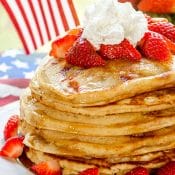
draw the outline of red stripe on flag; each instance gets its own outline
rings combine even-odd
[[[8,13],[9,17],[11,18],[12,22],[15,27],[18,34],[21,40],[24,47],[26,53],[29,54],[30,52],[29,51],[29,47],[28,49],[27,43],[24,36],[23,35],[23,34],[19,25],[14,14],[11,9],[9,5],[8,6],[8,2],[5,1],[7,0],[1,0],[2,3],[4,7]]]
[[[26,52],[28,54],[32,52],[36,49],[42,44],[42,45],[48,41],[61,34],[73,27],[80,24],[75,10],[74,5],[72,0],[35,0],[27,0],[25,3],[25,0],[0,0],[2,3],[14,25],[17,31]],[[59,15],[57,19],[57,15]],[[13,7],[14,4],[14,9]]]
[[[29,84],[30,80],[28,79],[0,79],[0,84],[5,84],[13,86],[20,88],[26,88]]]
[[[72,13],[74,21],[76,25],[80,25],[80,24],[76,11],[74,6],[72,0],[68,0],[68,3]]]
[[[56,20],[54,16],[53,11],[51,5],[50,0],[47,0],[48,5],[50,14],[51,14],[51,16],[54,26],[54,28],[56,35],[59,35],[59,31],[55,20]]]
[[[48,39],[51,40],[51,37],[47,23],[44,11],[42,4],[42,1],[41,3],[42,0],[38,0],[39,6],[42,14],[43,20],[44,18],[44,23],[46,28]]]
[[[63,24],[65,31],[69,30],[69,28],[67,20],[65,15],[64,12],[62,5],[60,1],[61,0],[56,0],[58,9],[60,13],[60,14]]]
[[[8,96],[4,98],[0,98],[0,106],[3,106],[15,101],[19,100],[19,97],[10,95],[11,96]]]
[[[37,27],[40,38],[41,44],[42,42],[42,46],[44,43],[43,36],[42,35],[40,26],[36,15],[36,12],[35,12],[33,4],[31,0],[28,0],[31,11],[34,17],[35,22]]]
[[[36,50],[37,48],[37,47],[34,37],[31,27],[31,24],[30,26],[29,22],[27,18],[27,15],[25,14],[27,14],[24,10],[22,3],[21,5],[21,0],[15,0],[18,2],[16,3],[20,10],[20,12],[21,12],[25,23],[27,27],[32,40],[33,45]]]

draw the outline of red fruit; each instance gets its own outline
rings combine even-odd
[[[146,32],[144,36],[139,44],[142,54],[148,58],[155,59],[153,60],[165,61],[171,58],[171,54],[170,50],[166,41],[162,35],[155,32]]]
[[[147,169],[143,167],[137,167],[131,170],[131,171],[126,173],[125,175],[149,175],[149,173]]]
[[[65,57],[68,63],[72,64],[73,65],[88,68],[98,66],[103,66],[105,65],[105,61],[97,54],[94,48],[88,40],[80,38],[69,50]]]
[[[162,167],[157,171],[156,175],[175,175],[175,162],[170,162],[168,163]]]
[[[49,55],[54,57],[55,58],[64,58],[65,56],[65,54],[68,50],[73,44],[77,38],[75,35],[67,35],[62,38],[57,40],[52,43],[52,49],[49,54]]]
[[[153,18],[150,16],[146,14],[145,15],[145,16],[148,22],[148,24],[156,23],[161,22],[168,22],[168,19],[166,18],[155,17]]]
[[[49,54],[49,55],[54,57],[55,58],[65,58],[65,55],[66,53],[73,44],[81,34],[82,33],[82,29],[71,29],[73,30],[69,31],[68,35],[64,36],[65,37],[60,38],[52,43],[52,48]]]
[[[159,22],[155,23],[152,23],[148,25],[149,30],[159,33],[163,35],[169,39],[173,42],[175,42],[175,27],[172,23],[168,22]]]
[[[71,29],[68,33],[68,35],[72,35],[79,36],[82,34],[83,30],[82,28],[74,28],[76,29]]]
[[[7,140],[9,138],[17,135],[19,120],[19,116],[17,115],[13,115],[13,117],[12,115],[6,124],[4,130],[4,139]]]
[[[88,169],[87,169],[79,173],[79,175],[99,175],[99,169],[97,168],[90,168]]]
[[[0,152],[0,156],[3,156],[11,158],[17,158],[22,154],[24,146],[23,142],[24,138],[25,137],[22,136],[18,137],[13,137],[8,139],[2,147]]]
[[[102,44],[100,48],[100,55],[109,59],[128,59],[132,61],[139,61],[141,59],[141,55],[140,54],[133,45],[131,45],[129,41],[125,39],[119,44],[111,45],[104,45]]]
[[[31,170],[37,174],[38,175],[60,175],[62,174],[61,171],[58,161],[54,160],[49,160],[51,161],[43,162],[42,162],[31,167]]]
[[[170,40],[169,39],[165,37],[165,39],[169,48],[171,51],[171,52],[175,54],[175,43]]]
[[[152,23],[152,17],[146,14],[144,14],[144,15],[147,20],[148,24]]]
[[[138,5],[139,6],[137,6],[139,10],[146,12],[164,13],[174,13],[175,11],[175,1],[173,0],[141,0]]]

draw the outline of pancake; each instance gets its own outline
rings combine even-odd
[[[147,160],[148,160],[149,157],[149,161],[141,161],[142,162],[137,161],[136,163],[130,162],[125,163],[121,163],[114,165],[109,166],[111,167],[104,167],[103,165],[99,166],[98,165],[100,172],[101,175],[105,174],[105,175],[109,174],[109,175],[117,173],[117,175],[124,175],[124,173],[139,165],[139,166],[143,166],[149,168],[147,169],[157,168],[163,165],[169,161],[169,155],[171,155],[174,153],[174,149],[173,151],[159,152],[152,154],[143,155],[140,157],[147,157]],[[54,159],[58,160],[58,161],[62,168],[63,166],[63,174],[69,174],[67,175],[73,174],[77,175],[79,172],[85,170],[85,169],[95,167],[95,166],[89,163],[88,160],[83,162],[82,160],[72,160],[66,159],[49,154],[45,153],[32,149],[28,149],[26,152],[27,157],[30,158],[31,161],[35,163],[38,163],[42,161],[43,159],[47,161]],[[175,159],[173,158],[173,156],[171,160]],[[101,162],[99,161],[98,161],[99,163]]]
[[[171,128],[166,130],[158,131],[158,133],[154,132],[152,136],[151,135],[146,137],[142,136],[142,137],[128,137],[121,138],[123,137],[117,137],[113,139],[119,141],[115,142],[111,143],[113,144],[107,143],[97,143],[98,137],[97,138],[96,143],[91,142],[87,142],[73,139],[72,140],[61,138],[61,136],[59,140],[52,140],[52,134],[50,137],[46,138],[46,135],[44,136],[46,139],[43,139],[43,137],[41,134],[40,136],[36,134],[37,132],[33,133],[29,132],[30,134],[26,137],[25,142],[26,145],[35,149],[40,150],[45,150],[45,152],[59,155],[72,156],[76,155],[76,157],[89,157],[94,158],[92,157],[101,158],[108,158],[110,159],[117,156],[117,157],[121,157],[131,155],[137,155],[163,150],[171,149],[175,148],[175,141],[174,128]],[[106,139],[108,142],[108,137]],[[54,131],[53,134],[54,136]],[[153,141],[154,138],[154,143]],[[51,143],[53,144],[48,144]]]
[[[28,112],[32,115],[31,113],[35,113],[33,115],[37,113],[44,116],[44,115],[56,120],[72,122],[79,123],[92,124],[105,125],[120,124],[125,123],[125,124],[129,123],[144,122],[151,119],[152,117],[152,120],[157,117],[163,117],[173,115],[175,115],[175,108],[171,108],[169,109],[156,111],[150,112],[140,112],[126,113],[107,115],[84,115],[75,113],[67,112],[60,111],[58,110],[42,104],[36,100],[37,99],[31,97],[30,89],[28,89],[25,94],[24,93],[21,102],[22,110]]]
[[[71,105],[73,104],[69,103],[65,103],[62,101],[58,100],[56,96],[52,96],[52,94],[48,95],[45,91],[41,90],[43,91],[37,89],[36,93],[32,92],[32,96],[38,101],[46,106],[50,106],[55,109],[60,111],[72,113],[77,114],[102,116],[112,114],[124,113],[133,112],[146,112],[157,111],[165,109],[174,108],[175,106],[175,88],[166,88],[168,89],[159,90],[146,93],[135,96],[131,98],[121,100],[113,103],[109,103],[108,105],[97,106],[87,107],[76,107]],[[28,98],[30,98],[31,94],[30,90],[29,89],[27,93]]]
[[[68,65],[63,59],[56,60],[47,56],[37,70],[34,77],[31,82],[29,87],[21,97],[20,102],[20,131],[25,137],[24,143],[26,147],[26,155],[32,162],[36,163],[52,159],[56,159],[63,169],[63,175],[68,174],[76,174],[85,169],[92,167],[98,167],[100,171],[100,175],[115,174],[123,175],[126,172],[139,165],[151,169],[157,168],[175,159],[175,78],[175,58],[174,56],[171,63],[163,63],[155,62],[151,60],[143,59],[139,62],[134,63],[130,63],[125,60],[108,61],[106,66],[86,69]]]
[[[169,127],[175,125],[175,116],[171,115],[159,117],[153,117],[155,116],[141,118],[131,123],[131,122],[116,123],[112,124],[100,125],[98,123],[94,124],[79,123],[75,122],[70,122],[61,120],[57,120],[49,117],[46,115],[41,114],[37,112],[33,111],[28,108],[24,106],[23,109],[23,115],[21,115],[25,120],[26,121],[30,124],[37,127],[38,126],[43,129],[53,130],[63,132],[75,134],[80,135],[102,136],[110,136],[129,135],[136,134],[157,130],[165,127]]]
[[[158,114],[154,112],[150,113],[125,113],[112,116],[114,120],[110,120],[110,115],[101,117],[103,121],[102,123],[98,122],[98,115],[96,121],[88,123],[88,116],[79,115],[75,117],[80,121],[71,121],[72,117],[70,113],[69,120],[64,119],[66,116],[61,119],[61,115],[59,118],[59,111],[51,108],[39,103],[36,99],[32,97],[29,90],[22,96],[21,103],[21,117],[23,124],[20,124],[25,135],[28,133],[32,134],[28,138],[25,143],[27,146],[37,150],[44,149],[47,153],[70,156],[76,155],[78,158],[85,157],[108,158],[113,160],[116,156],[122,157],[130,155],[130,153],[137,155],[169,149],[174,149],[175,145],[174,142],[175,138],[174,134],[175,124],[174,108],[167,110],[161,110]],[[52,147],[48,147],[48,143],[52,143]],[[82,116],[86,122],[81,122]],[[46,151],[56,150],[52,152],[48,152]],[[155,142],[152,142],[153,138]],[[104,120],[109,121],[108,123]],[[51,112],[47,111],[51,110]]]
[[[109,145],[114,144],[112,145],[117,145],[132,144],[143,141],[144,140],[148,142],[156,137],[159,139],[166,135],[167,137],[172,135],[171,134],[175,132],[175,126],[170,127],[146,133],[141,133],[137,135],[124,136],[108,137],[101,136],[101,137],[79,135],[75,134],[60,132],[51,130],[43,129],[36,127],[33,126],[26,122],[27,121],[22,120],[21,123],[21,133],[25,135],[28,133],[39,135],[39,136],[44,138],[46,140],[52,142],[59,142],[59,141],[64,139],[65,140],[77,141],[84,142],[102,144]]]
[[[131,156],[119,157],[115,157],[108,159],[110,158],[100,159],[103,160],[103,166],[108,166],[108,164],[118,163],[125,162],[134,162],[141,161],[143,162],[152,160],[161,156],[163,156],[162,152],[151,152],[153,153],[148,153],[143,155]],[[36,132],[35,133],[36,134],[40,136],[41,137],[42,133],[44,136],[47,131],[40,130],[36,131],[38,129],[35,129]],[[46,136],[42,138],[49,141],[50,140],[53,138],[52,135],[50,135],[50,139],[48,139],[49,137],[46,138]],[[89,158],[79,158],[77,159],[75,155],[73,158],[78,160],[87,159],[89,160]],[[26,133],[27,131],[26,127],[24,132],[24,129],[22,133]],[[31,132],[31,136],[32,135],[32,131],[34,133],[31,129],[30,131],[28,129],[28,133]],[[94,160],[94,164],[96,159],[95,158],[91,158],[90,160]],[[56,141],[53,139],[52,142],[57,142],[58,142],[58,140]],[[60,139],[62,139],[60,136],[59,140],[60,142]],[[53,135],[56,133],[52,133]],[[63,135],[65,134],[63,133],[62,133]],[[132,140],[131,138],[130,141]],[[72,157],[67,157],[70,158]],[[99,158],[98,160],[100,160]],[[119,139],[120,141],[120,138]],[[133,140],[134,142],[134,139]],[[92,161],[91,162],[92,164]]]
[[[79,114],[90,115],[98,115],[96,116],[103,115],[114,114],[118,113],[137,112],[146,112],[159,110],[163,109],[174,108],[175,106],[175,89],[173,88],[167,88],[169,89],[165,89],[151,92],[135,96],[134,97],[125,99],[105,105],[100,106],[84,107],[78,106],[78,107],[71,103],[66,103],[62,101],[58,100],[58,97],[52,94],[48,93],[44,90],[39,90],[37,89],[32,91],[32,96],[36,98],[39,102],[56,109],[60,111],[66,112],[70,112]]]
[[[134,96],[142,93],[160,89],[167,87],[173,87],[175,84],[174,80],[175,78],[175,68],[174,64],[175,58],[173,55],[172,61],[168,63],[161,63],[147,59],[143,59],[139,62],[135,63],[131,63],[125,60],[108,61],[106,66],[100,67],[96,67],[87,69],[83,69],[75,66],[71,66],[67,64],[65,60],[58,60],[46,57],[44,62],[38,69],[30,85],[32,92],[36,93],[46,89],[51,94],[55,94],[56,99],[81,106],[94,106],[107,104],[113,102]],[[76,84],[76,87],[75,87],[71,84]]]

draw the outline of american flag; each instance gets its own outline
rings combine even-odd
[[[19,96],[20,96],[22,91],[27,87],[29,83],[29,79],[0,79],[0,87],[1,91],[0,96],[0,107],[1,107],[15,101],[19,100]]]
[[[79,20],[72,0],[0,0],[2,3],[8,14],[15,27],[22,42],[25,50],[27,54],[31,53],[42,45],[48,42],[48,41],[57,38],[55,37],[62,34],[66,31],[79,25]]]
[[[0,53],[0,112],[2,107],[3,109],[6,105],[18,100],[19,100],[19,97],[23,91],[28,85],[29,84],[29,80],[32,78],[35,71],[38,66],[47,53],[34,53],[29,55],[25,55],[21,50],[10,50]]]

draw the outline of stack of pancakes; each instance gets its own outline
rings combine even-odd
[[[53,58],[47,57],[39,67],[36,72],[28,88],[21,98],[21,132],[25,135],[26,155],[32,162],[36,163],[53,159],[57,159],[63,170],[63,174],[76,174],[85,169],[93,167],[99,167],[100,174],[115,174],[120,175],[137,166],[143,166],[149,169],[157,168],[174,159],[175,161],[175,57],[172,58],[171,62],[164,63],[143,58],[140,62],[133,62],[122,60],[108,61],[106,66],[86,69],[68,65],[64,59],[57,60]]]

